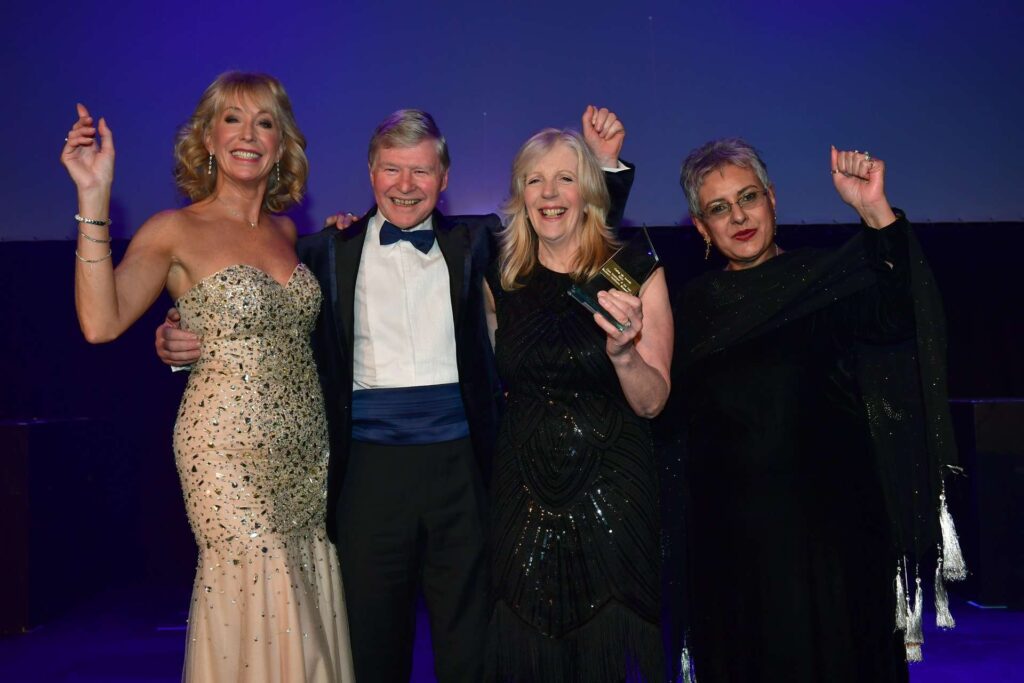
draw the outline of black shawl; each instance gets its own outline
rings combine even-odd
[[[919,244],[903,218],[887,229],[905,229],[916,334],[909,342],[858,345],[858,378],[895,539],[900,555],[918,561],[939,542],[938,510],[944,467],[956,465],[956,452],[949,413],[945,367],[946,348],[945,325],[940,295]],[[861,232],[836,251],[802,250],[766,262],[746,272],[717,271],[700,276],[687,287],[678,322],[680,341],[675,361],[681,372],[705,357],[772,330],[876,284],[876,274],[869,252],[870,233]]]
[[[955,546],[955,534],[942,497],[944,471],[956,465],[956,451],[949,413],[945,367],[946,349],[945,324],[941,299],[928,264],[905,218],[884,230],[904,230],[907,239],[895,241],[908,252],[890,260],[880,251],[893,241],[879,240],[867,226],[838,250],[798,250],[743,271],[716,271],[698,276],[687,286],[677,308],[677,343],[673,374],[682,376],[699,361],[876,285],[879,263],[907,263],[913,307],[915,335],[906,341],[884,344],[857,342],[856,376],[869,425],[873,454],[883,492],[905,584],[897,585],[897,612],[902,608],[908,646],[920,644],[920,608],[908,610],[906,598],[911,573],[919,579],[923,568],[943,559],[941,512]],[[946,578],[963,578],[963,563],[956,545],[957,563],[947,559]],[[946,606],[937,605],[948,617],[943,626],[953,626]],[[908,650],[910,659],[918,658],[918,651]],[[942,582],[937,578],[937,594]]]

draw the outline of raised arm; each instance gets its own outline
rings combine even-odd
[[[831,166],[834,185],[841,198],[855,210],[866,225],[877,230],[893,224],[896,220],[896,216],[887,199],[884,186],[885,164],[882,160],[871,157],[867,152],[851,151],[841,151],[832,145],[831,150]]]
[[[588,105],[581,118],[581,126],[584,139],[602,168],[615,169],[619,167],[619,155],[624,142],[625,134],[625,127],[615,114],[606,108],[598,108],[592,105]]]
[[[856,296],[845,299],[832,309],[832,320],[836,328],[860,340],[877,343],[897,341],[911,337],[915,332],[914,309],[908,246],[910,228],[905,218],[897,215],[888,202],[884,189],[885,163],[865,152],[841,151],[831,147],[831,161],[834,184],[842,199],[853,207],[868,228],[864,235],[865,258],[877,274],[877,284]]]
[[[624,126],[615,114],[606,108],[598,108],[588,104],[581,118],[581,128],[584,139],[605,172],[604,176],[610,199],[610,206],[605,220],[609,226],[618,227],[622,221],[634,176],[634,167],[621,161],[619,157],[625,136]]]
[[[83,334],[91,344],[114,340],[154,302],[165,284],[170,264],[170,250],[165,217],[156,217],[143,226],[132,241],[124,258],[115,271],[112,261],[109,212],[115,153],[112,133],[102,117],[97,127],[85,106],[77,104],[78,119],[69,133],[61,158],[78,190],[78,237],[76,255],[75,294],[76,309]]]

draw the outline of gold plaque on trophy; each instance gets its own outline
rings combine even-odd
[[[601,307],[597,300],[597,292],[616,288],[637,297],[643,283],[653,272],[660,260],[651,241],[646,227],[642,227],[636,235],[612,255],[601,267],[600,271],[585,283],[573,284],[569,290],[569,294],[590,311],[602,315],[620,330],[624,329],[623,325]]]

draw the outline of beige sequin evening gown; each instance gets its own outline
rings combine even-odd
[[[202,356],[193,369],[180,406],[174,434],[175,455],[190,523],[200,550],[189,619],[183,679],[210,683],[337,681],[353,681],[348,631],[339,564],[324,530],[328,444],[323,402],[308,339],[319,309],[321,294],[316,280],[303,265],[298,265],[284,286],[256,267],[234,264],[202,280],[177,301],[183,326],[202,336]]]

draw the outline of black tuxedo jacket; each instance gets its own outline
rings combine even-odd
[[[330,537],[335,540],[335,511],[347,464],[351,431],[353,355],[353,312],[355,287],[369,216],[377,212],[373,210],[344,231],[332,227],[300,239],[297,246],[299,257],[317,277],[324,297],[312,337],[312,346],[325,401],[331,452],[328,476],[327,526]],[[486,324],[482,285],[486,270],[496,254],[494,234],[502,227],[498,215],[447,217],[435,211],[433,221],[435,236],[448,269],[455,333],[457,364],[462,395],[475,454],[486,483],[498,427],[501,393]]]
[[[502,228],[498,216],[445,216],[435,210],[433,217],[435,235],[448,269],[455,333],[457,364],[463,401],[469,425],[470,437],[484,484],[489,482],[491,460],[496,440],[503,398],[486,325],[483,285],[485,274],[497,255],[495,233]],[[355,285],[369,218],[377,211],[376,207],[344,231],[331,227],[301,238],[296,246],[299,258],[317,277],[324,297],[311,341],[325,402],[331,452],[328,473],[327,530],[332,541],[336,540],[336,507],[347,465],[351,435],[353,355],[353,317]],[[633,179],[633,168],[605,175],[612,202],[607,222],[614,226],[620,223]]]

